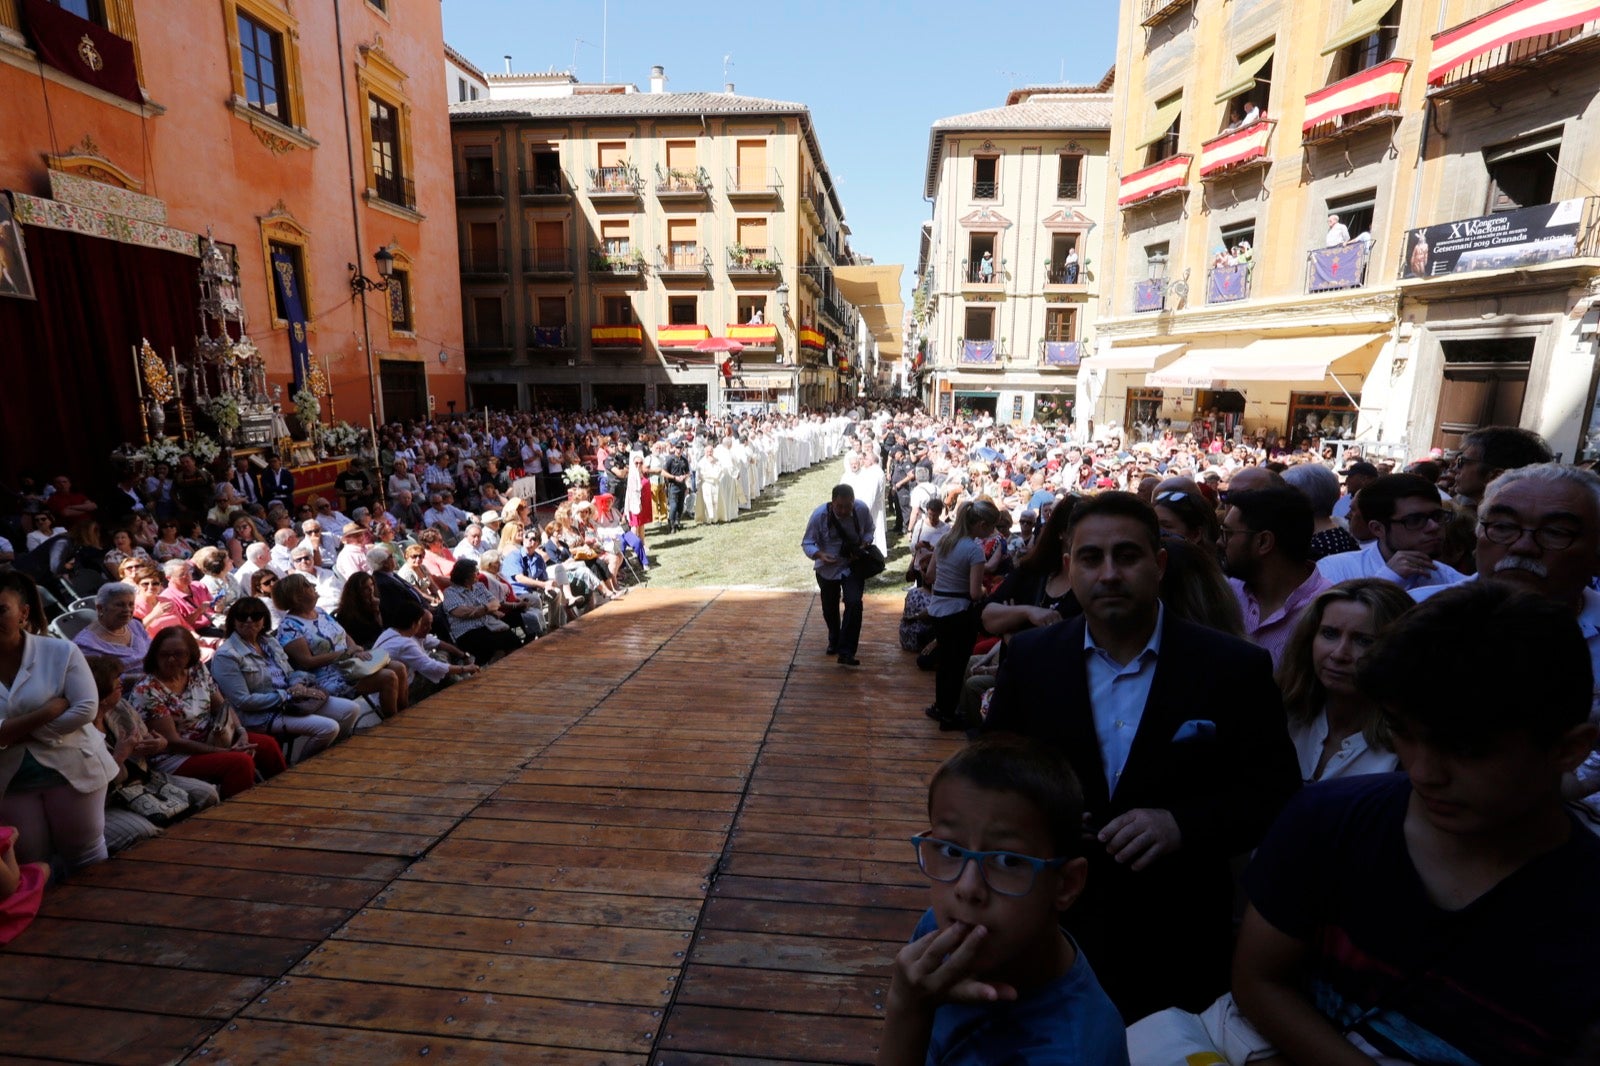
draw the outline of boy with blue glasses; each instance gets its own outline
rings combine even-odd
[[[931,830],[912,838],[919,866],[932,880],[932,905],[895,961],[878,1066],[1017,1062],[1127,1064],[1124,1023],[1076,945],[1060,928],[1059,917],[1082,892],[1088,863],[1081,855],[1082,791],[1068,762],[1051,748],[1011,737],[976,742],[946,761],[931,781],[928,805]]]

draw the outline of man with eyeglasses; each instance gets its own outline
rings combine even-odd
[[[1489,484],[1506,471],[1551,462],[1554,455],[1545,440],[1536,433],[1519,427],[1489,426],[1474,431],[1463,437],[1461,450],[1454,458],[1449,468],[1452,481],[1451,489],[1459,502],[1476,509]]]
[[[1362,577],[1376,577],[1394,582],[1408,591],[1427,586],[1457,584],[1467,577],[1437,560],[1444,545],[1444,531],[1454,515],[1442,506],[1436,487],[1416,474],[1392,474],[1379,477],[1361,491],[1355,503],[1374,540],[1359,552],[1347,552],[1325,557],[1317,563],[1317,569],[1331,584]]]
[[[1590,718],[1600,722],[1600,594],[1589,585],[1600,559],[1600,475],[1574,467],[1546,463],[1524,466],[1503,473],[1488,485],[1483,497],[1477,525],[1476,580],[1499,582],[1531,591],[1572,611],[1588,647],[1596,683]],[[1591,755],[1567,789],[1568,798],[1588,797],[1584,800],[1600,818],[1600,755]],[[1412,592],[1412,599],[1423,600],[1441,590],[1429,587]]]

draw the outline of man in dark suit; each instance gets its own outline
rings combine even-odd
[[[284,467],[281,456],[275,453],[269,457],[267,469],[258,475],[258,485],[259,498],[264,503],[279,501],[290,507],[293,501],[295,481],[291,472]]]
[[[1067,564],[1083,617],[1014,636],[998,675],[985,730],[1020,734],[1056,745],[1066,753],[1083,783],[1089,875],[1086,891],[1065,919],[1109,994],[1129,1022],[1170,1005],[1199,1011],[1228,988],[1233,887],[1229,860],[1255,846],[1300,779],[1268,653],[1242,640],[1173,617],[1157,597],[1166,560],[1154,511],[1131,493],[1107,492],[1079,503],[1067,530]]]

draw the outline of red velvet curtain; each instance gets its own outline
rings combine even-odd
[[[0,299],[0,477],[14,487],[17,473],[28,471],[46,477],[66,472],[80,490],[95,493],[111,485],[109,454],[120,442],[142,440],[131,349],[147,337],[164,359],[175,345],[181,354],[191,346],[198,327],[197,258],[71,233],[29,226],[22,230],[38,300]],[[177,432],[169,414],[168,432]]]

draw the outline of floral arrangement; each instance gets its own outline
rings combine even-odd
[[[202,411],[214,422],[219,432],[225,436],[230,435],[238,430],[241,423],[241,414],[236,399],[231,395],[226,394],[204,401],[201,406]]]
[[[215,440],[203,434],[198,434],[184,450],[193,455],[201,465],[208,465],[215,461],[222,451],[222,446]]]
[[[138,448],[126,442],[113,452],[111,458],[114,463],[133,461],[142,461],[146,466],[151,468],[159,462],[175,466],[179,457],[187,450],[176,438],[160,438]]]
[[[590,484],[590,472],[580,464],[573,464],[565,467],[562,474],[564,483],[570,487],[584,487]]]
[[[322,430],[322,439],[328,447],[338,453],[347,454],[357,450],[367,437],[366,431],[346,421],[336,421]]]
[[[321,411],[320,397],[308,387],[303,387],[292,395],[292,399],[297,417],[309,437],[320,421]]]

